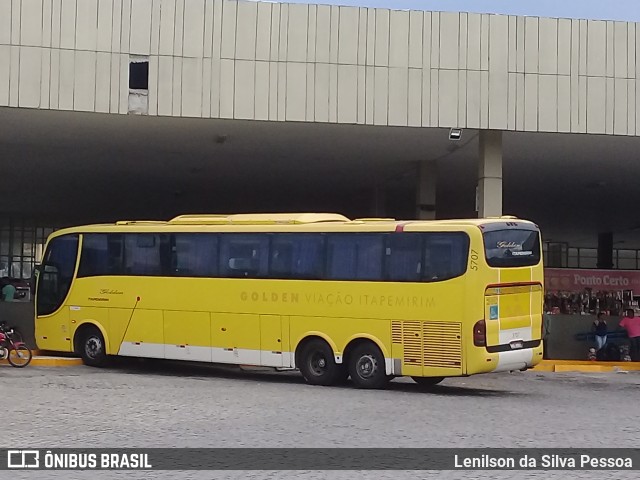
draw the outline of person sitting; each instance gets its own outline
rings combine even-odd
[[[603,348],[607,341],[607,333],[608,333],[606,320],[605,320],[602,312],[598,312],[596,320],[593,323],[592,329],[594,333],[596,344],[596,350],[599,350]]]
[[[3,301],[8,302],[13,302],[15,298],[16,289],[11,283],[7,277],[2,279],[2,283],[1,296]]]

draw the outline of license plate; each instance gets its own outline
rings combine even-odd
[[[510,346],[512,350],[516,349],[520,349],[523,348],[523,342],[521,341],[510,342]]]

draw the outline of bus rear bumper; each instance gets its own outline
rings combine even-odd
[[[541,358],[542,349],[540,346],[535,348],[531,348],[519,350],[500,352],[498,353],[497,364],[493,372],[502,372],[520,370],[525,370],[531,368],[539,363]]]

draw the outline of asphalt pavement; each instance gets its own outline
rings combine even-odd
[[[258,373],[157,361],[129,361],[104,370],[86,367],[12,369],[0,366],[0,390],[3,400],[3,443],[6,448],[33,448],[248,447],[320,448],[335,447],[494,447],[593,448],[604,447],[637,447],[640,436],[636,418],[640,391],[640,372],[595,374],[528,372],[497,374],[445,380],[441,385],[426,392],[408,379],[395,379],[386,391],[360,391],[348,385],[337,387],[308,387],[297,373]],[[334,471],[286,472],[200,472],[194,471],[104,472],[10,472],[0,472],[1,478],[91,478],[96,480],[130,478],[175,479],[252,478],[506,478],[637,478],[637,472],[597,472],[581,471],[547,472],[539,471],[497,472],[486,471],[404,472],[385,471],[357,472]]]

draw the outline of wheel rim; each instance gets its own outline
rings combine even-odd
[[[314,352],[309,359],[309,368],[312,374],[316,376],[321,376],[327,373],[329,363],[325,355],[321,352]]]
[[[85,352],[88,358],[95,359],[101,355],[103,347],[102,340],[97,336],[93,335],[86,339],[85,346]]]
[[[13,365],[20,366],[24,366],[30,362],[30,352],[28,348],[24,345],[20,345],[10,350],[8,356],[9,362]]]
[[[356,371],[359,376],[364,379],[368,379],[374,377],[378,370],[378,363],[374,356],[370,355],[363,355],[357,360],[356,365]]]

